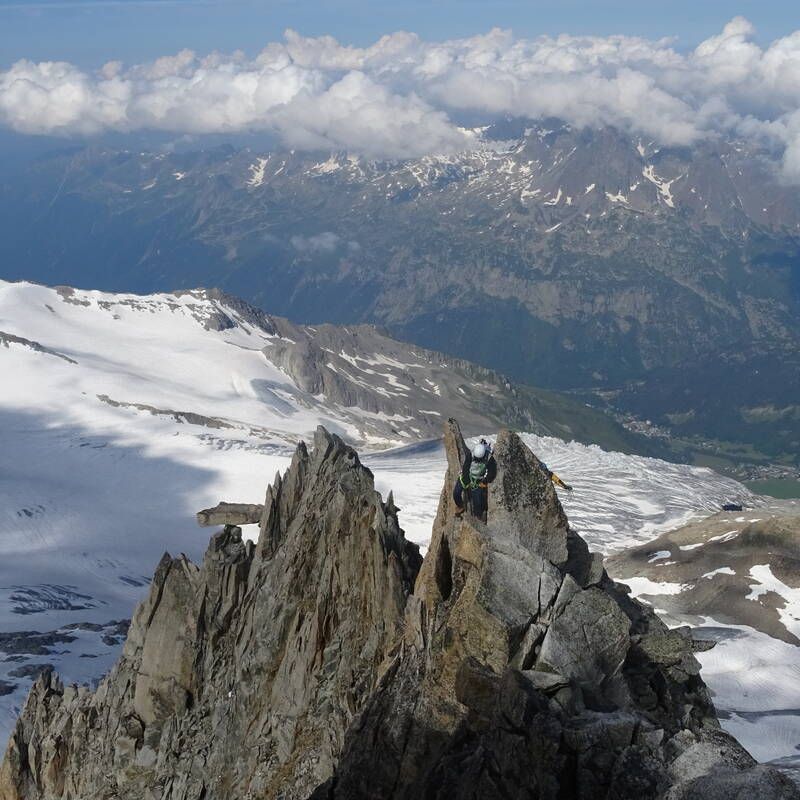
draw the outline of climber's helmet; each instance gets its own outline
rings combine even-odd
[[[474,459],[478,460],[482,460],[486,457],[488,448],[484,442],[479,442],[473,447],[472,451],[472,455]]]

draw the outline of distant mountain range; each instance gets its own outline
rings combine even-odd
[[[777,179],[765,155],[740,142],[707,141],[693,148],[664,148],[610,128],[580,130],[556,121],[505,120],[481,130],[482,148],[462,155],[401,162],[372,162],[346,155],[220,148],[170,154],[90,148],[48,157],[6,179],[0,191],[0,260],[3,276],[124,291],[158,291],[214,285],[298,322],[378,323],[395,336],[498,369],[518,381],[577,393],[579,399],[635,420],[671,446],[675,458],[713,455],[719,463],[772,461],[796,467],[800,435],[800,194]]]

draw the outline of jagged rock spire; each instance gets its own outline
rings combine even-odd
[[[150,592],[135,614],[121,660],[93,694],[63,687],[54,676],[44,676],[35,684],[9,745],[0,776],[1,800],[114,797],[132,800],[266,797],[304,798],[332,772],[348,724],[373,690],[399,637],[406,602],[421,561],[417,548],[404,539],[395,514],[384,507],[369,470],[362,466],[355,451],[320,427],[310,451],[301,443],[288,470],[268,489],[258,545],[242,542],[240,529],[230,526],[213,536],[201,568],[166,555],[156,571]]]
[[[458,425],[451,419],[444,428],[448,470],[428,552],[407,607],[404,648],[351,728],[334,777],[312,795],[315,800],[358,800],[383,797],[402,798],[616,798],[696,797],[692,783],[670,769],[676,758],[699,759],[703,775],[726,774],[726,781],[745,787],[769,786],[775,797],[796,797],[795,789],[777,773],[761,774],[739,745],[720,730],[693,651],[696,646],[687,632],[671,633],[648,609],[635,602],[606,576],[600,556],[590,554],[583,540],[570,529],[546,470],[515,433],[501,431],[496,442],[497,477],[490,489],[487,523],[455,516],[451,490],[466,450]]]
[[[156,573],[149,597],[136,612],[122,658],[95,693],[65,688],[49,673],[35,683],[0,769],[0,800],[55,800],[112,796],[121,800],[263,798],[331,800],[406,798],[707,800],[731,796],[797,798],[797,790],[776,772],[756,765],[736,741],[720,730],[693,652],[698,647],[687,630],[672,631],[607,577],[601,561],[569,526],[546,471],[517,435],[503,430],[496,442],[497,478],[490,488],[488,523],[455,516],[451,490],[466,450],[458,425],[451,419],[445,429],[448,470],[427,556],[420,569],[417,549],[402,538],[392,497],[383,504],[369,472],[344,442],[319,428],[311,451],[299,445],[289,469],[268,488],[257,546],[242,541],[240,530],[230,525],[213,537],[201,568],[166,555]]]

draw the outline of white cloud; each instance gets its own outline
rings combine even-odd
[[[114,77],[97,81],[68,63],[48,62],[37,64],[27,61],[19,61],[8,71],[0,74],[0,121],[18,131],[26,133],[68,133],[89,134],[123,126],[125,107],[132,100],[129,83]]]
[[[312,255],[333,253],[339,251],[344,254],[355,255],[361,251],[361,247],[358,242],[351,240],[345,240],[331,230],[308,236],[300,235],[291,236],[289,244],[301,255]]]
[[[665,144],[689,144],[712,134],[730,134],[763,141],[780,151],[786,176],[800,181],[800,30],[763,47],[755,43],[752,24],[739,16],[691,52],[679,53],[668,39],[568,36],[516,39],[509,31],[493,30],[483,36],[429,43],[410,33],[394,33],[365,48],[344,46],[331,37],[307,38],[288,30],[283,41],[269,44],[256,58],[215,53],[202,59],[189,50],[127,69],[115,61],[90,74],[69,64],[21,61],[0,74],[0,124],[28,133],[83,135],[109,130],[154,129],[193,134],[265,130],[279,134],[288,145],[308,149],[344,149],[374,157],[405,158],[469,148],[473,140],[455,124],[460,114],[472,111],[530,117],[555,116],[577,125],[613,124]]]
[[[272,125],[294,146],[305,149],[347,149],[377,158],[385,157],[402,158],[463,149],[472,141],[451,124],[445,113],[435,110],[414,94],[403,95],[395,94],[360,71],[350,71],[322,92],[300,91],[289,103],[274,110]]]
[[[293,248],[300,253],[329,253],[333,252],[339,248],[341,241],[340,237],[332,231],[327,231],[309,236],[298,235],[292,236],[290,242]]]

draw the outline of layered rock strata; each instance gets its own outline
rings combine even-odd
[[[202,567],[165,556],[156,574],[149,599],[136,612],[123,657],[95,693],[64,687],[49,673],[36,682],[0,769],[0,800],[88,798],[169,798],[173,800],[276,798],[351,800],[374,798],[510,798],[684,800],[741,797],[797,798],[798,791],[779,773],[759,765],[720,727],[693,653],[707,644],[694,641],[687,629],[671,630],[607,576],[601,560],[570,527],[543,466],[515,434],[503,431],[496,441],[497,478],[490,488],[488,524],[455,516],[450,490],[466,448],[456,424],[446,426],[448,471],[426,561],[403,538],[391,497],[384,504],[375,491],[371,475],[341,441],[319,430],[312,455],[300,446],[289,470],[268,491],[257,545],[245,544],[234,526],[214,536]]]

